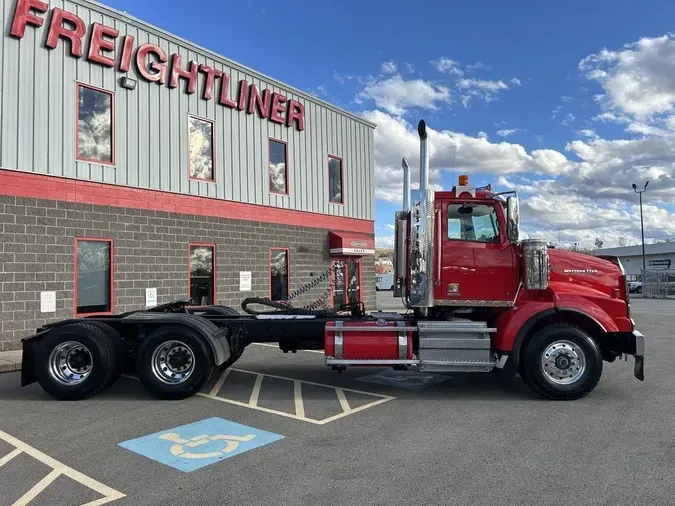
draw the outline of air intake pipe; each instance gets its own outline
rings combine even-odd
[[[410,170],[407,162],[405,158],[402,159],[403,179],[403,211],[406,212],[410,211],[410,199],[411,195],[410,184]]]
[[[420,139],[420,190],[423,192],[428,189],[429,167],[428,139],[426,129],[426,124],[424,120],[420,120],[418,124],[418,132]]]

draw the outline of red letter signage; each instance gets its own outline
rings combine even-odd
[[[70,40],[70,51],[72,56],[79,58],[83,56],[82,45],[82,39],[86,34],[87,28],[82,19],[75,15],[59,8],[55,8],[52,13],[52,17],[47,39],[46,46],[51,49],[56,48],[59,38],[66,38]],[[69,28],[62,25],[65,20],[75,26],[73,28]]]
[[[175,53],[168,57],[166,51],[156,44],[149,43],[141,44],[134,54],[135,36],[126,34],[121,37],[118,29],[94,21],[90,28],[89,46],[86,55],[87,61],[109,68],[115,68],[122,73],[128,73],[134,63],[138,76],[150,83],[167,84],[170,89],[178,88],[180,79],[186,79],[185,93],[194,94],[199,83],[199,75],[203,76],[202,99],[208,101],[215,98],[219,105],[253,115],[257,110],[258,116],[277,124],[303,131],[305,111],[302,102],[288,99],[280,93],[262,89],[245,79],[239,79],[236,96],[232,92],[235,85],[227,72],[195,61],[190,61],[187,69],[182,66],[183,59],[181,54]],[[83,45],[87,35],[87,26],[80,17],[57,7],[52,9],[47,31],[45,46],[50,49],[55,49],[62,38],[69,42],[67,52],[76,59],[84,56]],[[17,0],[10,31],[11,36],[22,39],[28,26],[39,28],[45,25],[45,17],[40,16],[50,11],[48,2],[41,0]],[[216,91],[216,81],[220,77],[220,89]]]
[[[115,50],[115,42],[113,41],[104,39],[104,35],[115,39],[119,36],[119,31],[113,28],[108,27],[99,23],[94,23],[92,32],[90,45],[88,55],[88,60],[98,63],[111,68],[116,64],[114,58],[102,55],[101,50],[112,52]]]
[[[43,14],[49,10],[49,5],[46,3],[39,0],[18,0],[15,11],[10,33],[17,38],[23,38],[25,34],[26,25],[30,24],[36,27],[42,27],[44,19],[31,13],[31,9]]]

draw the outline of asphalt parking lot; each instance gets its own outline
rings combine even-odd
[[[29,504],[123,504],[146,505],[187,504],[287,505],[382,504],[497,504],[672,505],[675,492],[675,352],[671,333],[675,325],[675,301],[633,300],[632,308],[638,327],[648,338],[645,382],[634,379],[632,360],[605,365],[604,376],[593,394],[576,402],[558,403],[539,400],[516,378],[507,382],[483,375],[400,379],[385,386],[376,369],[349,369],[340,375],[323,366],[321,353],[307,352],[286,355],[273,346],[251,346],[228,374],[214,377],[199,396],[175,403],[151,399],[134,378],[125,377],[94,399],[72,403],[53,401],[36,384],[21,389],[18,373],[0,375],[0,506],[13,504],[20,498],[35,500]],[[382,309],[395,309],[398,305],[387,291],[377,294]]]

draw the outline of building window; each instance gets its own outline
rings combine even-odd
[[[192,116],[189,116],[189,177],[193,179],[197,179],[209,181],[214,181],[214,141],[213,122]]]
[[[189,244],[189,292],[194,304],[199,305],[210,305],[215,304],[215,245],[209,244]]]
[[[342,159],[334,156],[329,156],[329,202],[339,204],[343,203],[343,168]]]
[[[275,249],[270,249],[270,271],[271,293],[271,300],[277,301],[287,299],[289,294],[289,249]]]
[[[77,159],[82,161],[107,164],[114,164],[114,93],[78,83],[77,88]]]
[[[274,193],[289,194],[288,185],[287,149],[287,143],[273,139],[269,139],[269,176],[270,192]]]
[[[75,276],[75,315],[96,314],[104,314],[113,313],[113,242],[109,239],[79,239],[75,240],[75,264],[74,268]]]

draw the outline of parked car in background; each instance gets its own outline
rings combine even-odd
[[[376,275],[376,291],[387,290],[393,290],[394,286],[393,285],[393,273],[385,273]]]
[[[634,293],[641,294],[642,292],[642,282],[640,281],[629,281],[628,283],[629,293]]]

